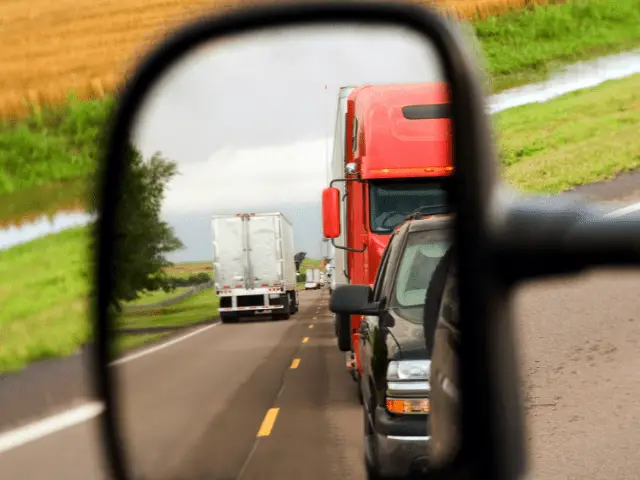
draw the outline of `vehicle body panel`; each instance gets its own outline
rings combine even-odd
[[[372,285],[383,253],[391,233],[373,233],[370,216],[372,188],[375,182],[394,181],[416,185],[428,190],[432,184],[434,190],[442,191],[438,181],[448,177],[453,173],[450,144],[451,126],[450,119],[442,111],[449,102],[449,93],[445,82],[395,85],[368,85],[341,89],[340,93],[331,171],[332,177],[331,186],[340,190],[340,236],[334,240],[336,246],[347,247],[352,250],[334,248],[335,267],[332,280],[335,286],[348,283]],[[351,315],[352,346],[355,366],[359,375],[363,372],[359,356],[359,330],[363,316]],[[403,107],[424,106],[435,108],[435,114],[419,115],[417,119],[404,118]],[[346,164],[355,164],[358,174],[348,174]],[[432,201],[425,198],[425,203]]]
[[[432,387],[431,394],[432,410],[438,414],[429,416],[429,427],[433,434],[432,454],[434,463],[438,465],[444,465],[455,457],[461,444],[461,427],[460,422],[461,408],[459,391],[460,387],[459,372],[460,332],[458,320],[457,298],[455,288],[455,275],[450,275],[447,280],[438,311],[438,315],[433,342],[432,369]]]
[[[429,360],[431,355],[426,346],[421,311],[394,309],[391,299],[396,293],[397,283],[401,275],[414,275],[402,269],[402,262],[408,252],[408,242],[411,234],[427,232],[447,237],[450,224],[450,215],[442,215],[419,221],[410,221],[397,228],[384,252],[380,267],[373,286],[373,301],[386,305],[379,316],[365,316],[359,330],[359,354],[361,362],[361,373],[360,386],[366,421],[369,425],[370,434],[376,438],[368,441],[376,447],[369,450],[370,460],[382,472],[389,475],[406,475],[412,462],[417,462],[426,469],[430,459],[426,454],[430,445],[429,431],[427,425],[428,414],[393,415],[386,411],[386,400],[390,387],[386,376],[389,362],[395,360]],[[427,286],[421,295],[423,304]]]

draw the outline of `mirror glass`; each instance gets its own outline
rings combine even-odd
[[[365,450],[371,468],[389,476],[424,469],[429,441],[427,434],[430,353],[425,350],[421,311],[431,274],[446,251],[449,224],[445,182],[451,173],[449,99],[443,68],[432,44],[401,28],[364,27],[356,24],[274,30],[204,44],[180,61],[150,91],[130,136],[129,165],[118,216],[117,299],[113,365],[119,383],[120,421],[135,478],[173,479],[286,478],[365,478]],[[338,349],[335,320],[328,308],[330,292],[337,283],[375,284],[374,295],[393,295],[397,265],[402,263],[402,304],[388,307],[394,327],[381,328],[378,317],[365,318],[366,331],[348,352]],[[339,238],[323,238],[322,189],[339,188]],[[360,400],[385,416],[403,418],[397,441],[387,442],[390,432],[378,430]],[[410,230],[399,228],[409,217],[418,220]],[[402,236],[412,235],[411,248],[404,252]],[[398,361],[404,349],[411,361]],[[353,374],[354,355],[361,367]]]

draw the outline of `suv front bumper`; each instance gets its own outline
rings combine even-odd
[[[414,473],[427,473],[429,466],[429,452],[431,441],[428,433],[426,416],[392,416],[382,407],[376,407],[374,431],[375,439],[372,443],[374,451],[370,452],[372,457],[368,461],[383,478],[402,478]]]

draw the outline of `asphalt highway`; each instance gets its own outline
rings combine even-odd
[[[301,311],[287,321],[258,321],[205,327],[190,336],[153,351],[133,357],[115,366],[122,381],[122,415],[132,462],[138,479],[198,479],[363,478],[362,417],[353,382],[345,371],[344,356],[337,349],[325,290],[301,294]],[[522,361],[523,390],[525,394],[532,473],[536,479],[636,479],[640,470],[640,401],[640,270],[625,272],[595,272],[576,278],[539,282],[523,286],[516,294],[515,308]],[[29,420],[19,406],[22,397],[11,399],[12,392],[32,392],[16,382],[0,382],[0,397],[4,403],[0,417],[5,435],[0,435],[0,478],[82,480],[107,478],[100,452],[95,418],[23,441],[14,440],[25,432],[13,429]],[[614,201],[640,202],[639,182],[629,182],[625,193],[608,197],[594,187],[582,193],[612,202],[612,209],[621,207]],[[56,387],[49,373],[32,377],[55,393]],[[86,388],[79,388],[74,404],[91,401]],[[7,423],[11,412],[22,412],[19,422]],[[1,392],[8,384],[11,392]],[[66,371],[81,371],[77,366]]]
[[[303,292],[300,312],[287,321],[252,321],[235,325],[216,325],[175,344],[116,366],[121,382],[122,419],[136,477],[166,480],[182,479],[289,478],[363,478],[361,435],[363,431],[361,410],[355,392],[355,384],[345,372],[344,355],[337,350],[331,318],[327,309],[328,291]],[[0,478],[87,480],[106,478],[100,454],[96,447],[97,427],[94,419],[58,432],[3,453],[0,462]]]

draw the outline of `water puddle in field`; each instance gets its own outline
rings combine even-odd
[[[50,234],[57,233],[66,229],[88,224],[94,217],[86,212],[87,183],[84,179],[66,183],[22,190],[12,194],[0,196],[0,251]]]
[[[4,227],[0,229],[0,251],[24,243],[31,241],[50,234],[57,233],[70,228],[81,226],[88,224],[94,217],[81,211],[73,212],[66,212],[62,211],[51,215],[43,215],[31,221],[22,224],[18,226],[14,225]]]
[[[605,56],[593,60],[580,62],[567,66],[552,74],[548,80],[507,90],[491,96],[489,100],[489,111],[493,113],[520,106],[533,103],[545,102],[559,96],[575,91],[596,86],[606,81],[619,79],[640,73],[640,49],[628,52]]]
[[[86,182],[80,182],[73,186],[51,187],[0,197],[0,251],[38,238],[70,228],[88,224],[94,217],[84,212]],[[574,91],[595,86],[606,81],[623,78],[640,72],[640,49],[581,62],[567,66],[550,75],[547,80],[507,90],[491,96],[487,101],[490,114],[527,104],[547,101],[564,94]]]

